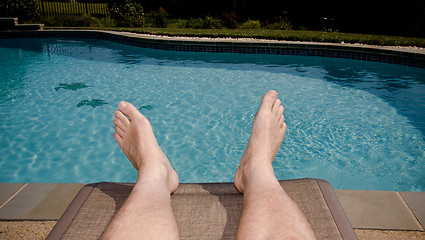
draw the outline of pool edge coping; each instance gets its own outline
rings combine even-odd
[[[97,38],[134,46],[165,50],[204,52],[233,53],[264,54],[287,55],[314,56],[352,59],[388,63],[421,68],[425,68],[425,49],[421,48],[418,49],[395,46],[379,46],[359,44],[337,43],[305,42],[256,39],[218,38],[175,37],[124,32],[97,30],[62,30],[22,31],[0,31],[0,38],[48,38],[52,37],[65,38]]]

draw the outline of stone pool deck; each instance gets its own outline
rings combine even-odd
[[[344,190],[335,190],[337,196],[360,240],[361,239],[425,239],[425,192],[404,192],[382,191]],[[53,183],[0,183],[0,239],[44,239],[77,193],[84,184]]]

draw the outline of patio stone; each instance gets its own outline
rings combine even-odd
[[[0,220],[55,220],[59,219],[68,206],[80,189],[85,184],[65,184],[43,183],[30,183],[3,207],[0,210]]]
[[[399,194],[400,193],[389,191],[371,191],[349,190],[335,190],[336,194],[343,208],[353,227],[354,228],[366,229],[397,230],[422,230],[422,227],[418,224],[409,208]]]
[[[1,183],[0,186],[0,206],[2,205],[12,197],[24,184],[25,183]]]
[[[404,199],[424,229],[425,227],[425,192],[400,192],[401,195]]]

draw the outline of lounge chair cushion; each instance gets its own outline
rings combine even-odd
[[[243,195],[237,192],[232,183],[206,183],[202,184],[180,184],[178,189],[172,196],[172,204],[179,228],[181,239],[235,239],[243,205]],[[103,183],[89,184],[82,188],[56,225],[46,239],[97,239],[103,232],[115,214],[121,207],[133,188],[134,184],[101,182]],[[315,179],[299,179],[293,180],[278,181],[284,189],[299,206],[309,220],[318,239],[357,239],[355,234],[349,222],[330,185],[326,181]]]

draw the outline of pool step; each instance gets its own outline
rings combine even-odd
[[[18,22],[18,18],[0,18],[0,30],[43,30],[44,24],[19,24]]]

